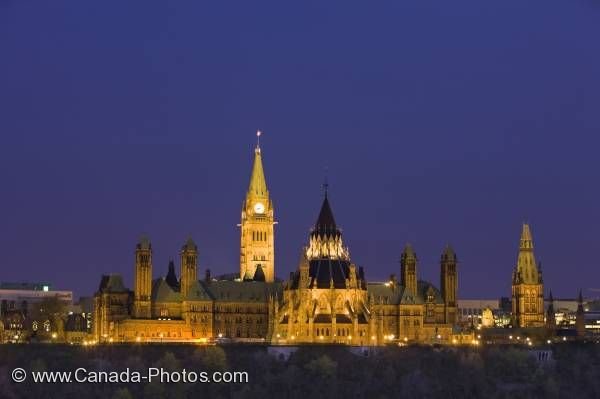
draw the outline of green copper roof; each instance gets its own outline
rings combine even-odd
[[[397,284],[394,286],[384,283],[367,283],[367,290],[370,297],[372,295],[376,303],[382,302],[385,304],[395,305],[402,304],[422,304],[426,302],[428,291],[433,295],[433,302],[438,304],[443,303],[440,290],[427,281],[419,280],[417,284],[417,294],[413,296],[404,287]]]
[[[266,302],[270,295],[277,293],[281,298],[282,284],[279,282],[270,283],[255,281],[246,282],[230,281],[214,281],[209,284],[204,283],[216,302]]]
[[[152,291],[152,302],[181,302],[181,294],[173,289],[169,285],[164,278],[160,278],[154,281]]]
[[[208,291],[205,286],[198,281],[194,281],[190,286],[188,290],[187,296],[183,299],[187,301],[211,301],[213,299]]]
[[[102,276],[99,288],[99,292],[116,293],[127,292],[127,290],[124,286],[122,276],[118,274],[109,274]]]
[[[255,155],[253,167],[248,192],[248,196],[264,198],[268,197],[268,193],[266,181],[263,168],[261,151],[260,147],[257,146],[255,150]]]

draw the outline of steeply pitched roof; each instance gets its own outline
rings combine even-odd
[[[253,281],[262,282],[263,282],[267,279],[266,278],[265,274],[261,265],[259,264],[256,269],[253,279]]]
[[[411,243],[407,243],[401,255],[401,259],[402,261],[411,260],[416,260],[416,254],[412,247]]]
[[[179,282],[177,276],[175,272],[175,266],[173,261],[171,260],[169,263],[168,268],[168,272],[166,276],[165,280],[167,283],[173,290],[178,291],[179,289]]]
[[[339,233],[327,195],[325,195],[321,208],[319,215],[315,224],[313,232],[322,235],[328,235],[339,234]]]
[[[108,293],[117,293],[128,292],[123,283],[122,276],[119,274],[110,274],[106,275],[103,275],[99,286],[99,292]]]
[[[523,249],[528,248],[533,249],[532,235],[531,232],[530,227],[528,223],[523,223],[521,237],[520,242],[521,240],[520,248]]]
[[[442,261],[456,261],[456,255],[454,251],[450,245],[446,245],[441,257]]]
[[[197,251],[197,246],[191,237],[190,235],[182,247],[182,251],[188,250]]]
[[[193,281],[188,289],[187,296],[182,299],[189,301],[210,301],[213,299],[210,293],[204,284],[199,281]]]
[[[517,265],[514,274],[514,283],[537,284],[541,282],[541,275],[539,272],[535,258],[533,242],[531,231],[528,224],[524,223],[522,228]]]
[[[430,291],[433,295],[433,303],[443,304],[444,302],[439,289],[429,282],[421,280],[418,280],[417,287],[418,295],[422,298],[423,302],[427,302],[427,295]]]
[[[318,288],[330,288],[332,281],[334,288],[346,288],[346,281],[349,277],[350,269],[350,261],[339,259],[326,259],[314,259],[309,261],[309,275],[311,287]]]
[[[277,293],[278,297],[281,297],[282,285],[280,282],[276,282],[270,283],[254,281],[249,282],[227,281],[214,281],[205,286],[216,302],[264,302],[268,300],[269,296]]]
[[[152,288],[152,293],[151,297],[153,302],[181,302],[181,294],[172,289],[170,285],[166,281],[163,277],[158,279],[154,280]]]
[[[315,224],[315,230],[321,232],[337,231],[337,227],[335,223],[335,219],[333,216],[333,212],[329,203],[329,198],[327,198],[327,194],[325,194],[319,215]]]
[[[151,249],[151,243],[148,236],[144,234],[144,235],[141,236],[140,240],[137,245],[138,250],[139,249],[143,249],[148,250],[146,249]]]
[[[372,283],[367,283],[367,290],[369,295],[372,295],[376,302],[382,301],[385,304],[392,304],[396,305],[400,303],[401,298],[404,291],[404,287],[400,286],[399,284],[395,284],[394,286],[380,282],[376,282]]]
[[[263,168],[261,150],[258,145],[255,150],[255,154],[251,177],[249,186],[248,191],[248,196],[263,198],[267,197],[268,193],[266,181]]]
[[[430,283],[426,281],[419,280],[417,284],[417,292],[414,296],[404,287],[397,284],[395,285],[377,282],[373,283],[368,283],[367,288],[369,296],[372,295],[376,303],[380,303],[393,305],[404,304],[424,304],[427,300],[427,293],[430,292],[433,294],[433,303],[444,303],[439,289],[434,286]]]

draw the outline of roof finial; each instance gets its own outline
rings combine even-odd
[[[329,185],[328,180],[328,169],[329,168],[325,167],[325,175],[324,179],[323,188],[325,198],[327,198],[328,194],[328,189]]]
[[[260,137],[262,133],[260,130],[257,130],[256,134],[257,138],[257,144],[256,148],[259,152],[260,150]]]

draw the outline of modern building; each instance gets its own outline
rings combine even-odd
[[[496,299],[459,299],[458,303],[459,321],[460,325],[466,327],[507,327],[511,325],[512,317],[512,307],[510,298],[504,297]]]
[[[229,279],[212,279],[207,269],[205,279],[198,279],[198,249],[191,237],[185,242],[180,251],[180,272],[177,278],[174,264],[170,264],[166,277],[153,278],[153,245],[146,236],[141,239],[135,248],[134,287],[132,291],[125,287],[121,276],[113,274],[103,276],[94,299],[94,334],[97,341],[128,342],[163,342],[170,341],[201,342],[216,340],[281,344],[300,343],[340,343],[356,345],[381,345],[394,342],[450,343],[457,318],[457,257],[450,246],[443,251],[440,261],[440,288],[418,278],[418,260],[415,252],[409,244],[401,254],[399,282],[393,274],[387,282],[368,282],[365,269],[353,263],[336,222],[326,190],[318,218],[302,252],[297,270],[285,281],[275,280],[274,235],[274,207],[265,178],[261,148],[257,143],[249,186],[242,208],[240,228],[240,257],[239,274]]]
[[[60,323],[56,323],[59,315],[44,315],[37,311],[37,305],[44,301],[55,301],[58,308],[65,308],[72,305],[73,295],[72,291],[60,290],[54,290],[49,283],[16,283],[2,282],[0,286],[0,319],[3,329],[4,340],[15,342],[21,342],[29,339],[33,336],[51,335],[61,328]]]
[[[26,282],[22,283],[0,282],[0,312],[3,314],[8,311],[15,310],[20,310],[27,312],[29,305],[49,298],[55,298],[66,304],[71,304],[73,300],[73,292],[65,290],[54,290],[50,283],[30,283]]]

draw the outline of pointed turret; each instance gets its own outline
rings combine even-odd
[[[264,282],[265,280],[265,275],[261,265],[259,264],[256,269],[256,271],[253,277],[253,281]]]
[[[306,251],[306,254],[309,260],[317,258],[340,259],[349,260],[349,253],[348,248],[344,246],[340,229],[337,227],[326,191],[324,197],[317,220],[311,231],[309,239],[309,245]]]
[[[327,194],[326,192],[324,198],[318,218],[315,224],[313,232],[319,235],[325,236],[326,235],[334,235],[341,234],[337,227],[330,204],[328,198]]]
[[[170,260],[168,266],[168,272],[166,276],[165,280],[170,287],[174,290],[179,290],[179,284],[178,279],[175,272],[175,265],[173,260]]]

